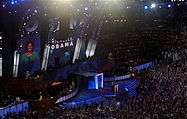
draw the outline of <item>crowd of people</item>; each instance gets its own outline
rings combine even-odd
[[[186,84],[187,74],[187,67],[183,63],[179,62],[178,63],[164,64],[159,64],[154,67],[145,73],[144,78],[140,82],[138,89],[138,96],[134,97],[131,97],[126,94],[110,99],[105,99],[105,101],[100,104],[94,104],[91,106],[86,106],[73,109],[64,109],[61,107],[55,107],[55,109],[52,109],[47,112],[43,112],[31,111],[31,110],[20,115],[23,119],[28,118],[59,119],[115,119],[183,119],[187,118],[187,112],[186,108],[187,102]]]
[[[18,114],[8,114],[7,118],[37,119],[54,119],[80,119],[78,118],[85,119],[183,119],[187,118],[187,112],[186,108],[187,102],[187,80],[186,82],[187,76],[187,67],[183,61],[178,61],[170,63],[159,63],[157,64],[146,72],[144,74],[137,89],[138,95],[134,97],[128,96],[127,94],[121,95],[111,99],[106,99],[100,104],[93,104],[91,107],[90,105],[72,109],[66,109],[58,106],[54,108],[49,110],[48,112],[44,112],[34,111],[31,109],[26,112]],[[6,95],[2,93],[7,91],[0,91],[1,95],[1,99],[0,103],[1,107],[15,101],[10,99],[15,99]]]
[[[4,85],[1,81],[0,84],[0,88],[1,86],[0,91],[0,109],[2,107],[6,107],[7,106],[15,103],[16,101],[16,97],[12,96],[13,95],[8,94],[7,90],[6,92],[5,83]]]
[[[12,96],[0,91],[0,107],[4,107],[9,105],[15,102],[17,100]]]

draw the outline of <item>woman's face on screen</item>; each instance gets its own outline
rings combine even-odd
[[[32,43],[28,43],[27,48],[27,49],[29,52],[33,50],[33,46]]]

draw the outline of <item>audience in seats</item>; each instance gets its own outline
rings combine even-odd
[[[148,71],[145,75],[145,79],[141,80],[140,84],[138,88],[138,96],[134,97],[129,97],[127,94],[118,96],[118,97],[110,99],[106,99],[102,104],[94,104],[91,106],[86,106],[74,109],[64,109],[60,107],[56,107],[56,108],[45,113],[36,112],[30,111],[26,113],[22,114],[22,117],[45,118],[53,118],[60,119],[69,118],[74,119],[78,118],[87,119],[183,119],[187,118],[186,108],[185,106],[187,102],[186,97],[186,85],[187,73],[186,66],[181,62],[176,63],[166,64],[158,64],[153,68]]]
[[[187,118],[186,107],[187,102],[186,98],[186,93],[187,67],[185,64],[184,60],[178,60],[171,63],[161,63],[155,64],[155,66],[147,71],[146,72],[143,77],[144,77],[140,82],[138,89],[137,87],[138,95],[135,97],[131,97],[126,94],[120,95],[114,98],[106,98],[101,104],[85,105],[85,106],[73,109],[65,109],[57,105],[54,109],[51,109],[47,112],[41,112],[30,109],[28,112],[21,113],[16,115],[12,114],[8,115],[9,117],[22,119],[29,118],[39,118],[45,119],[49,118],[62,119],[79,119],[77,118],[86,119],[183,119]],[[10,99],[4,98],[1,94],[1,99],[6,100]],[[15,102],[13,100],[7,103]]]

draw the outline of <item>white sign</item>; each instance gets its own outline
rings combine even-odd
[[[65,41],[67,42],[55,43],[57,44],[52,44],[50,47],[52,50],[62,48],[70,47],[74,46],[74,45],[73,41]]]

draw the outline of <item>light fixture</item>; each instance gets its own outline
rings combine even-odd
[[[85,7],[85,11],[89,10],[88,9],[88,7]]]
[[[151,8],[155,8],[156,6],[155,2],[154,4],[153,2],[151,5]]]
[[[147,5],[145,6],[144,7],[145,10],[149,8],[148,7]]]

